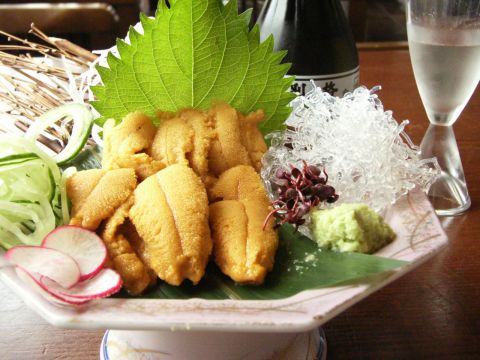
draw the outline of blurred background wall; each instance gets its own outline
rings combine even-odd
[[[100,49],[109,47],[113,45],[117,37],[124,37],[130,25],[134,25],[138,20],[139,11],[152,15],[156,7],[156,0],[55,0],[51,1],[39,0],[0,0],[0,30],[22,37],[27,37],[31,22],[50,36],[66,38],[88,49]],[[342,4],[347,13],[357,42],[406,41],[406,36],[403,0],[342,0]],[[239,10],[243,11],[248,8],[253,8],[252,24],[264,5],[264,0],[238,0]]]

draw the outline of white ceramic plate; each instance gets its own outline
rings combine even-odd
[[[200,299],[178,300],[144,299],[102,299],[83,306],[62,306],[52,304],[22,283],[16,276],[13,268],[0,269],[0,279],[20,297],[24,300],[26,304],[54,325],[70,328],[100,328],[137,330],[201,330],[246,332],[300,332],[310,330],[322,324],[370,294],[410,271],[431,257],[447,244],[447,238],[430,204],[423,193],[415,189],[396,203],[387,213],[385,217],[397,234],[396,240],[376,254],[381,256],[409,261],[408,265],[391,272],[378,275],[361,285],[340,286],[304,291],[294,296],[279,300],[250,301],[240,300],[206,300]]]

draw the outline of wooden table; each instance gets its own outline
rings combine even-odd
[[[325,325],[329,359],[478,359],[480,354],[480,183],[477,179],[480,175],[480,92],[478,88],[455,127],[472,202],[471,210],[460,216],[441,219],[449,237],[450,244],[437,256],[411,273],[364,300]],[[81,360],[98,359],[99,347],[103,331],[64,330],[47,324],[40,316],[30,310],[0,282],[0,358],[5,360],[58,359]],[[384,87],[380,95],[386,109],[393,109],[396,120],[411,119],[407,131],[415,142],[419,144],[428,124],[415,84],[407,50],[362,50],[360,54],[361,72],[361,82],[369,87],[380,84]]]

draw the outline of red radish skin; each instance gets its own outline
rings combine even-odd
[[[114,271],[110,269],[103,269],[100,273],[93,278],[87,281],[79,283],[74,287],[69,289],[65,289],[47,277],[40,277],[39,281],[44,289],[54,296],[63,297],[70,299],[85,299],[90,300],[102,298],[109,296],[119,291],[122,286],[122,281],[119,275]]]
[[[94,277],[103,269],[107,258],[107,250],[101,238],[96,233],[80,227],[71,225],[64,225],[50,232],[43,240],[41,246],[45,248],[55,249],[71,256],[77,263],[80,269],[80,281],[84,281]]]
[[[41,276],[37,274],[36,276],[30,273],[26,270],[19,266],[16,266],[15,270],[20,280],[21,280],[32,288],[38,293],[51,302],[69,305],[81,305],[86,303],[91,300],[85,299],[68,299],[60,297],[55,296],[43,288],[39,280]]]
[[[113,270],[103,268],[107,258],[107,252],[104,243],[95,233],[80,227],[67,225],[57,228],[46,236],[42,243],[41,247],[33,246],[17,246],[5,252],[5,259],[12,265],[16,265],[16,271],[20,279],[27,283],[48,300],[56,303],[74,305],[81,305],[93,300],[109,296],[119,291],[123,284],[120,276]]]
[[[65,288],[70,288],[79,282],[81,274],[78,265],[72,257],[57,250],[53,249],[45,248],[34,246],[17,246],[8,250],[5,254],[5,258],[13,264],[19,266],[30,274],[37,273],[53,280]]]

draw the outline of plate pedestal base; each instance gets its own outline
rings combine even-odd
[[[326,345],[325,338],[322,328],[310,332],[302,333],[252,333],[177,331],[172,332],[166,331],[131,331],[109,330],[105,333],[100,350],[100,360],[131,360],[176,359],[187,360],[191,359],[200,360],[259,360],[282,359],[286,360],[309,359],[315,359],[322,360],[326,358]]]

